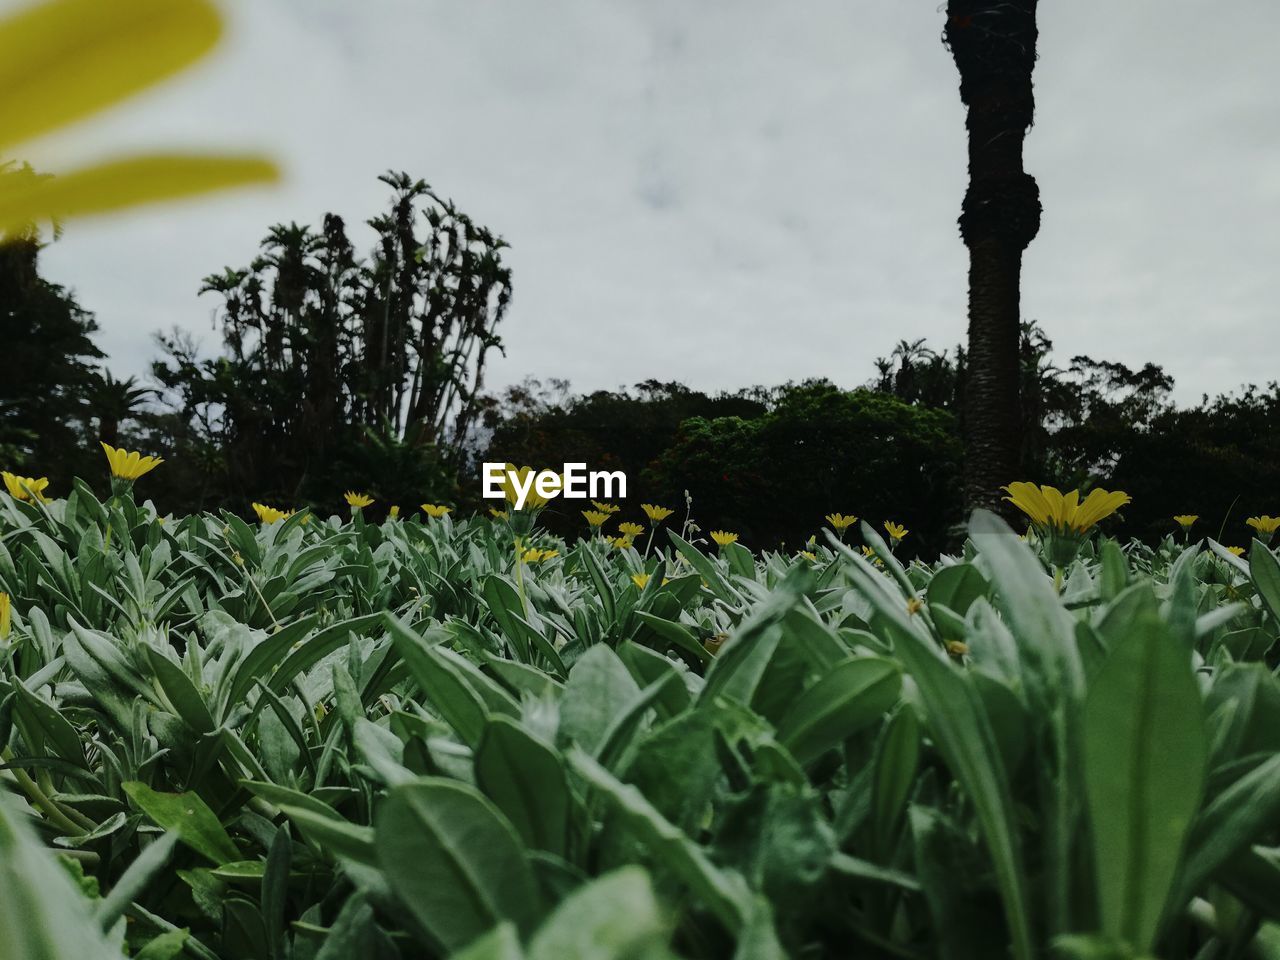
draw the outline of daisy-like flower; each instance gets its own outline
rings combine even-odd
[[[1099,522],[1130,502],[1132,498],[1125,492],[1109,492],[1099,488],[1092,490],[1082,503],[1079,498],[1079,490],[1073,490],[1065,495],[1052,486],[1018,482],[1010,484],[1004,488],[1010,494],[1006,499],[1025,513],[1042,532],[1050,532],[1083,535]]]
[[[631,580],[641,591],[645,588],[650,580],[650,574],[646,573],[635,573],[631,575]]]
[[[1264,515],[1257,517],[1251,517],[1246,520],[1246,524],[1254,529],[1264,541],[1269,544],[1280,524],[1280,518]]]
[[[363,508],[372,505],[376,500],[365,493],[359,493],[352,491],[345,491],[344,498],[348,505],[354,508]]]
[[[811,563],[815,563],[817,560],[816,554],[810,551],[800,551],[799,555],[807,560]]]
[[[644,533],[644,527],[637,523],[631,522],[624,522],[619,524],[618,528],[620,532],[628,536],[637,537]]]
[[[452,509],[448,506],[424,503],[419,506],[430,517],[434,519],[440,519],[447,515]]]
[[[724,531],[711,531],[709,535],[714,542],[722,548],[734,543],[738,541],[739,535],[735,533]]]
[[[905,538],[909,532],[905,526],[889,521],[885,521],[884,528],[889,535],[894,545],[895,545]]]
[[[536,563],[543,562],[558,556],[558,551],[554,550],[534,548],[529,548],[523,552],[521,559],[525,563],[531,564]]]
[[[18,500],[38,500],[46,503],[49,499],[43,494],[49,483],[48,477],[35,478],[19,476],[9,472],[5,471],[0,473],[9,494]]]
[[[1088,532],[1098,523],[1132,501],[1128,494],[1120,491],[1110,492],[1097,487],[1081,502],[1078,489],[1065,494],[1051,486],[1017,481],[1003,488],[1010,494],[1006,499],[1028,516],[1042,540],[1047,560],[1060,571],[1073,562]]]
[[[597,529],[610,519],[610,514],[603,511],[592,510],[588,511],[581,511],[589,526],[593,529]]]
[[[112,476],[131,483],[163,463],[163,459],[151,456],[143,456],[137,452],[130,452],[99,442],[107,458]]]
[[[824,518],[836,532],[842,534],[847,528],[855,523],[858,518],[853,515],[844,515],[837,512],[833,512]]]
[[[1244,548],[1239,546],[1228,546],[1226,549],[1233,555],[1238,557],[1243,555],[1245,552]]]
[[[592,505],[596,511],[611,515],[622,509],[618,506],[610,503],[604,503],[591,500]]]
[[[877,566],[883,566],[883,561],[876,555],[874,550],[870,546],[862,545],[861,550],[862,554],[868,561]]]
[[[618,536],[606,536],[607,541],[614,547],[621,550],[630,548],[633,544],[633,538],[625,535]]]
[[[284,520],[293,515],[294,511],[284,511],[257,502],[253,502],[252,507],[259,519],[264,524],[271,524],[279,521]]]
[[[199,60],[215,46],[222,32],[221,18],[210,0],[45,0],[8,13],[0,22],[0,152],[13,157],[17,144],[58,131],[129,98]],[[273,163],[255,156],[169,153],[111,159],[54,177],[32,175],[0,177],[0,236],[29,233],[39,221],[102,213],[132,206],[279,178]]]
[[[1198,515],[1177,515],[1172,518],[1181,528],[1185,532],[1189,531],[1192,525],[1199,519]]]
[[[672,515],[674,511],[661,506],[649,504],[641,504],[641,509],[652,523],[656,525]]]
[[[563,477],[560,478],[554,492],[549,496],[543,496],[537,492],[535,481],[530,479],[530,475],[537,473],[528,465],[517,468],[514,464],[506,463],[500,484],[506,500],[513,506],[518,502],[519,498],[516,481],[511,478],[514,473],[521,488],[527,487],[527,492],[522,509],[536,510],[546,506],[554,496],[558,495],[563,483]]]

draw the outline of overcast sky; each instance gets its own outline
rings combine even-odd
[[[216,55],[167,85],[27,152],[38,165],[57,171],[80,159],[147,147],[260,148],[285,167],[284,185],[131,214],[124,220],[75,222],[44,256],[44,272],[96,313],[113,371],[140,374],[154,355],[154,330],[188,327],[211,352],[219,345],[209,320],[216,298],[195,296],[203,275],[248,262],[270,223],[316,222],[330,209],[355,224],[382,208],[388,192],[375,176],[390,167],[420,176],[509,241],[516,295],[503,331],[508,355],[491,363],[491,387],[533,376],[566,378],[582,391],[660,377],[716,389],[824,375],[847,386],[868,380],[874,359],[903,337],[949,347],[964,338],[967,255],[954,226],[966,182],[964,120],[953,62],[939,41],[943,18],[937,0],[249,0],[228,4],[230,33]],[[1027,166],[1040,182],[1045,218],[1024,262],[1023,312],[1047,328],[1063,360],[1078,352],[1135,364],[1155,360],[1176,377],[1180,400],[1280,377],[1280,340],[1274,332],[1280,293],[1280,5],[1271,0],[1048,0],[1041,4],[1036,125],[1027,138]]]

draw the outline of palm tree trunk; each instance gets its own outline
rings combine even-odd
[[[959,221],[961,236],[970,252],[967,378],[964,386],[965,490],[968,508],[1002,509],[1001,486],[1019,478],[1021,435],[1019,383],[1020,277],[1022,253],[1038,232],[1041,209],[1036,181],[1023,170],[1023,140],[1035,114],[1032,75],[1035,60],[1037,0],[949,0],[944,38],[959,69],[961,98],[967,109],[969,183]]]

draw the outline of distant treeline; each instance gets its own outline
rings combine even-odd
[[[104,487],[99,439],[166,458],[139,488],[165,511],[226,508],[250,516],[250,502],[338,511],[344,489],[366,490],[378,499],[371,516],[396,504],[405,513],[424,501],[479,509],[479,462],[493,459],[550,468],[571,460],[628,473],[630,496],[615,521],[640,518],[640,502],[658,503],[690,515],[701,529],[733,529],[751,546],[801,545],[833,510],[909,527],[904,549],[929,554],[955,544],[962,517],[963,352],[903,341],[853,390],[821,380],[712,395],[656,379],[625,389],[574,395],[566,383],[529,381],[494,395],[483,390],[484,360],[501,343],[497,330],[512,296],[503,240],[405,174],[387,174],[390,208],[370,221],[377,238],[372,250],[357,256],[340,217],[328,214],[319,230],[294,224],[272,228],[249,265],[209,276],[200,292],[217,297],[221,352],[206,358],[181,334],[161,335],[151,384],[115,379],[103,366],[91,313],[38,273],[39,238],[25,236],[0,247],[0,462],[8,470],[50,478],[52,494],[65,493],[74,475]],[[1179,408],[1169,400],[1174,381],[1155,364],[1137,369],[1081,356],[1056,366],[1045,331],[1028,324],[1021,341],[1022,463],[1019,480],[1125,489],[1134,499],[1111,529],[1150,540],[1173,530],[1172,514],[1199,514],[1197,532],[1243,543],[1245,516],[1280,511],[1280,390],[1275,383]],[[552,528],[567,533],[584,529],[578,503],[554,502],[545,517]]]

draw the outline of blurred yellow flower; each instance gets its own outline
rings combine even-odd
[[[1259,532],[1269,536],[1273,535],[1280,526],[1280,518],[1264,515],[1259,517],[1251,517],[1246,520],[1246,524]]]
[[[448,506],[424,503],[420,505],[422,510],[427,513],[430,518],[437,519],[444,518],[452,509]]]
[[[82,120],[159,82],[204,56],[217,43],[222,31],[221,17],[210,0],[49,0],[22,8],[0,21],[0,152],[12,156],[14,146]],[[38,221],[98,213],[251,183],[278,180],[276,166],[261,157],[170,153],[113,159],[56,177],[0,177],[0,236],[27,234]]]
[[[1074,490],[1065,495],[1052,486],[1044,485],[1038,486],[1028,482],[1015,482],[1003,488],[1011,495],[1005,498],[1028,516],[1037,527],[1059,533],[1083,534],[1100,521],[1131,501],[1131,497],[1122,491],[1109,492],[1100,488],[1092,490],[1082,503],[1079,499],[1079,490]]]
[[[1237,546],[1230,546],[1225,548],[1232,554],[1237,557],[1243,555],[1245,551],[1243,547]]]
[[[112,475],[118,478],[130,481],[136,480],[164,462],[161,458],[149,456],[143,456],[137,452],[127,452],[99,441],[107,457]]]
[[[260,503],[254,502],[252,507],[261,522],[265,524],[271,524],[289,517],[293,515],[294,511],[283,511]]]
[[[883,566],[883,561],[876,555],[874,550],[869,546],[863,545],[861,548],[862,553],[865,558],[876,566]]]
[[[591,528],[595,529],[600,527],[609,520],[609,515],[607,512],[592,510],[590,511],[582,511],[582,514]]]
[[[367,507],[373,504],[375,500],[366,494],[352,491],[348,491],[344,493],[344,498],[348,505],[354,508],[360,508]]]
[[[24,500],[37,499],[43,502],[49,501],[43,491],[47,488],[49,481],[47,477],[35,478],[19,476],[3,470],[0,474],[9,493],[17,500]]]
[[[736,542],[739,538],[738,534],[725,531],[710,531],[710,537],[715,543],[721,547],[727,546]]]
[[[0,592],[0,640],[7,639],[11,631],[11,600],[10,595],[6,592]]]
[[[856,522],[858,518],[852,515],[845,515],[835,512],[825,516],[825,519],[837,532],[842,533],[850,526]]]
[[[598,511],[610,515],[617,512],[621,509],[619,506],[609,503],[602,503],[597,501],[591,500],[592,506]]]
[[[647,585],[650,579],[650,574],[646,573],[636,573],[631,575],[631,580],[639,589],[643,590]]]
[[[609,543],[616,548],[621,549],[629,549],[633,544],[633,538],[625,535],[618,536],[607,536],[606,538]]]
[[[662,521],[671,515],[675,511],[661,506],[649,504],[641,504],[641,508],[651,522],[655,524]]]
[[[540,495],[536,489],[536,472],[529,466],[517,467],[513,464],[507,463],[500,483],[505,499],[514,506],[519,498],[517,483],[522,488],[528,487],[523,509],[538,509],[546,506],[552,498]],[[558,492],[563,483],[563,477],[560,477],[555,491]],[[518,480],[513,480],[511,474],[515,474]]]
[[[393,519],[397,519],[399,517],[400,509],[398,505],[392,505],[389,509],[389,518]]]
[[[808,551],[800,551],[799,555],[812,563],[818,561],[815,553]]]
[[[905,538],[909,532],[905,526],[889,521],[885,521],[884,528],[892,540],[896,543]]]
[[[1172,518],[1184,531],[1188,531],[1191,527],[1198,519],[1198,515],[1177,515]]]
[[[629,536],[636,537],[644,533],[644,527],[638,523],[630,522],[624,522],[619,524],[618,528],[620,532]]]
[[[509,513],[505,510],[499,510],[490,506],[489,513],[496,519],[505,520],[509,518]]]
[[[554,550],[547,550],[536,548],[529,548],[523,552],[521,559],[526,563],[536,563],[545,561],[558,556],[558,551]]]

